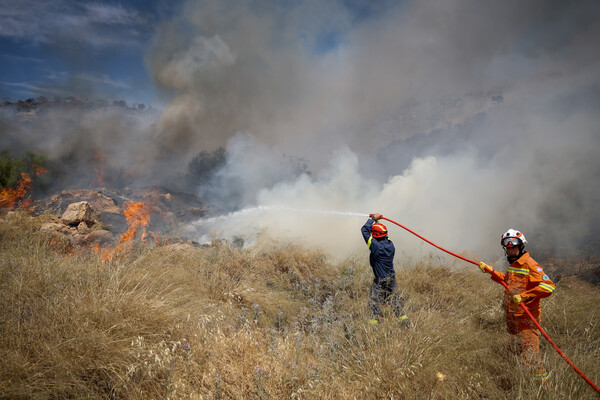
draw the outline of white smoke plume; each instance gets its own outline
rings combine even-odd
[[[508,228],[520,229],[528,235],[531,249],[547,253],[598,245],[599,220],[598,147],[600,139],[597,110],[600,97],[599,26],[592,17],[600,12],[592,1],[569,5],[559,2],[516,2],[418,1],[384,5],[385,11],[359,23],[341,2],[308,2],[292,7],[253,8],[255,2],[217,2],[189,3],[183,18],[197,35],[213,42],[212,48],[224,48],[227,62],[219,62],[216,49],[210,56],[214,70],[203,72],[190,68],[192,82],[182,87],[169,85],[169,44],[158,38],[156,51],[164,60],[152,63],[159,83],[176,88],[184,96],[197,96],[203,113],[191,113],[197,140],[223,143],[239,131],[247,132],[244,154],[231,155],[221,174],[233,176],[244,185],[243,205],[259,209],[220,220],[198,221],[198,230],[225,237],[243,237],[252,242],[258,236],[314,244],[339,255],[361,250],[363,245],[359,230],[365,218],[302,212],[288,209],[329,210],[363,213],[380,212],[452,250],[468,252],[479,258],[500,256],[499,237]],[[287,152],[309,158],[312,175],[272,174],[279,169],[277,162],[264,169],[270,159]],[[322,54],[310,47],[327,28],[341,33],[340,44]],[[388,224],[399,248],[411,255],[424,244]],[[328,27],[321,17],[324,7],[337,18]],[[240,148],[240,136],[229,140],[228,149]],[[165,26],[165,38],[178,37],[174,30]],[[192,53],[197,39],[188,39]],[[265,146],[271,146],[271,155],[265,155]],[[215,202],[227,200],[216,195]]]

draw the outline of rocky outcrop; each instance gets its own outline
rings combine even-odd
[[[62,214],[61,220],[65,225],[78,226],[81,224],[87,225],[87,229],[88,228],[98,222],[100,218],[100,213],[94,210],[91,206],[87,201],[83,201],[75,203],[69,204],[66,211]]]
[[[109,230],[105,229],[106,225],[100,222],[101,214],[97,211],[86,201],[83,201],[69,204],[66,210],[60,218],[53,216],[53,221],[42,224],[40,228],[43,231],[62,236],[69,240],[72,245],[82,246],[99,244],[103,245],[112,243],[116,240],[114,236]]]
[[[44,209],[58,209],[61,213],[66,211],[67,208],[70,204],[83,201],[87,201],[93,209],[99,212],[103,215],[108,214],[120,214],[121,210],[115,199],[95,190],[83,189],[78,189],[76,190],[69,190],[53,195],[50,199],[40,202],[40,206]],[[128,199],[116,198],[121,203]]]

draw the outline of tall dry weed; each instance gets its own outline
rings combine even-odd
[[[71,257],[49,243],[49,237],[39,231],[37,219],[19,215],[0,221],[0,397],[4,398],[255,399],[498,399],[513,398],[532,399],[597,398],[595,394],[546,343],[541,344],[547,369],[551,372],[549,388],[533,382],[529,372],[511,352],[512,340],[506,331],[501,306],[502,288],[476,269],[451,269],[438,260],[397,266],[398,285],[413,327],[406,329],[385,310],[387,316],[377,327],[368,323],[367,297],[372,275],[366,256],[333,264],[321,252],[287,245],[272,244],[270,248],[236,249],[221,242],[205,247],[183,249],[135,243],[125,255],[104,264],[90,251],[79,249]],[[553,296],[543,301],[543,324],[556,342],[597,383],[600,379],[600,330],[597,323],[600,288],[575,277],[565,277]]]

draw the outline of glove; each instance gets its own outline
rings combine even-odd
[[[382,218],[382,215],[378,213],[376,213],[369,215],[376,221],[377,221]]]
[[[525,301],[525,299],[519,294],[517,294],[512,297],[512,299],[513,303],[518,304]]]
[[[494,271],[494,269],[492,266],[485,264],[487,263],[481,262],[480,261],[479,266],[480,270],[485,273],[489,271],[490,273]],[[487,267],[487,271],[486,269]]]

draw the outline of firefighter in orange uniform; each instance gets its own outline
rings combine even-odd
[[[529,254],[525,249],[526,239],[522,232],[510,228],[501,238],[501,244],[504,249],[510,266],[505,274],[494,270],[492,267],[482,262],[479,265],[482,272],[491,272],[491,279],[497,282],[505,281],[509,289],[504,292],[504,307],[506,312],[508,332],[518,337],[520,354],[523,361],[526,365],[532,368],[534,379],[546,380],[548,374],[543,367],[539,351],[539,331],[533,322],[527,315],[520,305],[522,301],[539,324],[541,309],[541,299],[549,296],[555,291],[555,285],[545,273],[541,267]]]

